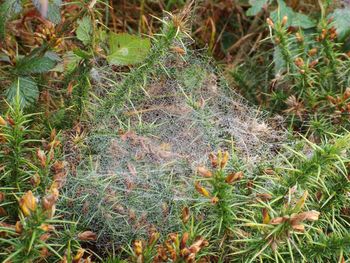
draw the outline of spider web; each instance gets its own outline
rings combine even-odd
[[[76,176],[71,176],[67,183],[66,192],[73,216],[80,217],[80,224],[99,234],[99,244],[107,244],[120,245],[155,231],[165,233],[177,230],[181,225],[180,215],[183,205],[193,202],[193,177],[196,167],[207,162],[208,154],[219,149],[234,150],[249,170],[271,157],[283,138],[283,132],[277,130],[278,123],[267,121],[265,115],[250,105],[238,94],[229,87],[215,66],[197,51],[188,52],[184,57],[172,52],[160,59],[147,77],[139,76],[138,86],[128,87],[121,107],[116,108],[91,124],[92,133],[86,140],[89,149],[78,168]],[[106,90],[111,90],[124,81],[122,77],[118,76],[106,67],[95,67],[92,76],[96,94],[105,94]]]

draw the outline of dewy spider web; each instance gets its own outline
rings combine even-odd
[[[71,176],[67,184],[67,196],[74,201],[70,203],[72,213],[79,218],[82,225],[99,234],[99,244],[109,244],[119,245],[154,231],[168,233],[177,229],[180,225],[179,214],[184,202],[190,202],[192,198],[192,177],[197,166],[206,162],[209,153],[218,149],[230,150],[233,144],[240,158],[244,160],[248,168],[270,156],[276,144],[281,138],[281,134],[265,122],[264,116],[258,111],[250,107],[239,95],[232,91],[218,75],[210,62],[195,52],[189,52],[184,56],[174,53],[168,52],[163,56],[159,57],[157,62],[147,73],[147,82],[142,74],[137,81],[131,81],[133,87],[127,87],[122,103],[98,119],[94,125],[94,131],[87,140],[89,152],[79,167],[75,177]],[[117,83],[126,83],[102,69],[95,68],[94,72],[96,90],[109,89]]]

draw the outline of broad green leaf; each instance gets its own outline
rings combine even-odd
[[[143,38],[125,33],[118,34],[112,33],[109,36],[109,54],[107,58],[110,64],[119,65],[129,65],[141,63],[147,56],[150,50],[151,46],[150,38]]]
[[[18,93],[20,102],[22,107],[25,107],[30,105],[37,101],[37,100],[39,96],[39,91],[38,87],[36,83],[32,78],[28,77],[18,77],[10,86],[7,90],[5,95],[7,99],[10,103],[15,101]]]
[[[281,21],[284,16],[288,16],[288,20],[286,26],[289,27],[289,26],[298,27],[306,29],[312,28],[316,26],[316,23],[310,18],[306,15],[299,13],[295,12],[292,8],[288,7],[284,1],[282,0],[278,0],[279,7],[274,11],[273,12],[272,11],[270,16],[272,20],[276,23]]]
[[[329,16],[329,18],[333,17],[334,21],[334,25],[337,31],[338,38],[340,41],[344,41],[350,34],[350,7],[348,7],[341,9],[337,9],[332,13]]]
[[[93,56],[92,52],[88,52],[81,49],[74,49],[73,52],[75,55],[83,59],[91,59]]]
[[[57,53],[52,51],[47,51],[44,56],[45,57],[46,57],[53,61],[60,62],[61,60],[61,59]]]
[[[267,6],[270,1],[271,0],[249,0],[249,4],[252,6],[246,11],[246,15],[249,16],[254,16],[258,14],[261,10]]]
[[[21,1],[19,0],[4,0],[0,6],[0,39],[2,39],[5,37],[5,33],[6,23],[12,16],[18,14],[22,9]]]
[[[76,31],[77,38],[85,45],[87,45],[91,43],[92,36],[93,30],[93,26],[91,20],[89,16],[86,16],[79,20],[78,21],[78,27]]]
[[[106,42],[107,36],[108,36],[106,31],[101,29],[99,29],[97,33],[97,36],[96,36],[99,42],[104,42],[102,43]]]
[[[47,56],[43,56],[45,57],[25,57],[17,62],[15,69],[17,74],[24,75],[36,73],[42,73],[46,72],[55,67],[56,63],[56,61]]]

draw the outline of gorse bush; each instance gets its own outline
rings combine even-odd
[[[280,23],[275,24],[269,19],[273,38],[284,64],[283,66],[287,72],[287,85],[283,88],[285,84],[277,85],[275,94],[272,94],[272,100],[277,99],[283,99],[287,106],[285,112],[290,114],[296,119],[301,121],[308,116],[314,114],[329,116],[329,123],[346,123],[348,120],[348,112],[347,107],[349,90],[347,89],[348,85],[347,69],[349,62],[348,56],[340,51],[335,41],[337,36],[335,28],[330,20],[320,22],[320,32],[313,35],[305,35],[301,32],[296,32],[294,36],[288,32],[285,24],[289,17],[285,16]],[[332,96],[337,96],[339,93],[339,97],[335,98]],[[288,84],[292,86],[287,87]]]
[[[197,181],[192,179],[195,189],[201,198],[195,200],[190,208],[184,207],[182,214],[182,219],[184,223],[184,235],[199,236],[205,241],[206,245],[197,250],[196,260],[207,262],[256,262],[254,261],[283,262],[289,261],[300,262],[308,261],[315,262],[346,261],[349,250],[349,219],[347,195],[349,186],[348,173],[348,159],[349,149],[348,136],[342,137],[336,137],[331,141],[318,146],[307,141],[300,142],[296,149],[301,146],[306,148],[298,153],[292,148],[287,149],[283,155],[252,173],[243,172],[227,151],[209,155],[209,168],[202,166],[197,167],[198,177]],[[157,233],[153,233],[150,237],[149,245],[145,245],[144,241],[137,241],[133,250],[133,254],[145,259],[151,256],[155,262],[165,262],[170,259],[176,262],[187,252],[183,250],[174,260],[167,249],[163,250],[163,244],[158,241],[158,248],[154,244]],[[333,182],[342,182],[336,187]],[[186,257],[185,262],[194,262]],[[161,261],[158,255],[163,255]]]
[[[99,117],[93,119],[91,132],[86,140],[87,150],[83,160],[77,168],[77,175],[69,179],[66,186],[67,200],[61,205],[70,207],[70,213],[73,218],[80,218],[81,225],[97,233],[99,243],[106,249],[105,240],[116,247],[129,243],[137,237],[146,236],[155,230],[163,235],[178,230],[181,225],[179,218],[181,207],[192,200],[191,178],[196,165],[204,160],[206,155],[219,147],[231,148],[233,143],[240,155],[251,167],[260,160],[273,155],[273,149],[283,136],[283,132],[274,131],[268,127],[263,114],[245,104],[244,99],[228,88],[224,79],[218,79],[215,69],[208,59],[196,57],[196,53],[187,50],[183,21],[176,15],[164,21],[164,31],[159,35],[142,66],[133,70],[121,80],[111,79],[105,84],[111,91],[96,112]]]
[[[273,68],[269,71],[265,71],[269,61],[263,51],[257,55],[260,61],[251,67],[262,70],[258,79],[264,83],[255,100],[264,100],[263,104],[273,111],[285,115],[292,129],[310,135],[321,136],[328,132],[334,132],[342,130],[342,126],[346,128],[349,120],[348,105],[349,82],[348,73],[349,58],[344,47],[343,42],[346,38],[347,31],[341,21],[349,12],[348,8],[331,10],[329,1],[321,5],[317,23],[309,17],[295,12],[282,1],[278,1],[278,8],[270,13],[271,17],[266,19],[269,27],[269,38],[274,45],[273,54],[267,54],[273,56]],[[230,72],[237,85],[244,85],[247,93],[252,92],[253,85],[259,86],[259,83],[248,79],[249,70],[242,66]],[[247,61],[247,66],[252,64]]]
[[[32,115],[25,115],[21,109],[20,96],[17,95],[14,105],[10,106],[5,118],[1,117],[1,155],[2,171],[0,192],[1,200],[0,204],[1,208],[0,237],[1,250],[0,257],[3,262],[32,262],[52,256],[61,258],[55,248],[49,244],[51,234],[56,231],[54,226],[61,224],[60,220],[55,219],[55,204],[58,199],[58,190],[62,187],[66,174],[63,161],[58,160],[60,143],[54,130],[53,130],[49,141],[43,141],[35,139],[35,132],[29,129]],[[40,203],[34,195],[41,196]]]
[[[0,4],[0,77],[3,82],[1,98],[5,99],[0,111],[0,262],[188,262],[346,262],[350,260],[350,180],[349,109],[350,102],[347,16],[350,12],[346,2],[326,1],[260,1],[219,2],[151,1],[130,1],[124,3],[99,1],[19,1],[6,0]],[[207,54],[221,58],[225,56],[229,64],[225,72]],[[206,41],[209,47],[201,51],[192,48]],[[173,13],[161,10],[182,7]],[[250,102],[263,106],[266,111],[262,111]],[[233,79],[236,91],[228,84]]]
[[[1,127],[2,144],[1,145],[1,159],[3,175],[1,177],[2,186],[4,186],[3,194],[8,196],[7,205],[11,205],[14,200],[16,195],[33,188],[38,189],[42,194],[51,181],[49,177],[50,169],[58,165],[57,156],[59,153],[58,147],[60,143],[57,137],[55,129],[52,132],[50,142],[44,142],[35,138],[35,131],[30,129],[30,124],[32,115],[23,114],[18,95],[14,106],[10,106],[7,114],[5,118],[1,117],[2,122]],[[45,148],[41,149],[43,143]],[[15,211],[9,209],[10,213]]]
[[[261,183],[272,180],[273,183],[264,184],[257,188],[257,195],[265,194],[264,198],[258,199],[258,204],[252,205],[261,209],[260,218],[257,210],[252,213],[252,220],[244,225],[264,231],[254,235],[255,242],[247,238],[247,249],[256,249],[254,257],[274,258],[276,262],[288,259],[297,261],[310,259],[309,252],[314,254],[318,252],[303,248],[310,246],[315,248],[322,245],[316,243],[323,239],[326,243],[328,238],[332,239],[345,240],[348,236],[348,213],[343,209],[349,205],[346,200],[346,193],[349,186],[348,173],[348,135],[342,138],[336,138],[331,142],[318,146],[307,141],[303,142],[307,148],[303,151],[296,152],[292,149],[288,149],[288,153],[283,163],[269,171],[266,175],[261,177]],[[334,246],[333,249],[315,258],[315,261],[330,260],[336,261],[341,259],[344,251],[348,251],[349,246],[346,242],[339,246]],[[309,221],[314,223],[309,227],[303,225]],[[341,187],[337,186],[341,181]],[[258,238],[259,234],[263,240]]]
[[[297,262],[310,260],[312,255],[315,262],[342,260],[345,255],[344,251],[349,251],[348,242],[341,243],[348,238],[349,214],[345,208],[349,206],[346,200],[349,183],[347,176],[348,172],[348,146],[347,137],[334,139],[333,143],[324,145],[319,147],[306,141],[302,144],[311,147],[303,153],[288,149],[281,162],[276,164],[269,164],[274,166],[263,169],[263,174],[253,177],[240,171],[228,172],[222,176],[221,183],[227,185],[216,194],[216,184],[206,189],[196,187],[202,195],[211,197],[207,204],[215,207],[209,215],[216,217],[216,226],[220,228],[223,221],[232,218],[233,222],[229,226],[230,231],[218,239],[218,255],[224,260],[243,262],[253,262],[258,259],[280,262],[291,260]],[[222,170],[219,165],[218,173],[200,169],[202,175],[211,180],[217,181],[216,177],[221,174]],[[320,255],[316,252],[330,240],[335,241],[334,246]],[[342,182],[342,187],[331,188],[335,181]],[[229,211],[230,216],[222,217],[222,211]],[[204,220],[203,225],[211,217],[207,215]],[[207,226],[212,227],[215,223],[210,222]],[[224,254],[221,250],[226,248],[224,244],[228,244]],[[219,195],[226,197],[220,201]],[[211,245],[210,238],[206,237]],[[233,182],[235,186],[229,186]],[[211,233],[211,237],[216,236]]]

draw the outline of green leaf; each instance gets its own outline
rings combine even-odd
[[[5,30],[6,26],[6,22],[14,15],[18,14],[22,9],[21,1],[19,0],[5,0],[0,6],[0,39],[2,39],[4,38],[6,33]]]
[[[92,39],[93,27],[92,22],[89,16],[86,16],[81,19],[78,20],[78,27],[76,31],[77,38],[85,45],[86,45],[90,44]]]
[[[276,23],[281,21],[284,16],[288,16],[288,20],[286,26],[289,27],[289,26],[298,27],[305,29],[307,29],[312,28],[316,26],[316,23],[310,18],[306,15],[299,13],[295,12],[292,8],[288,7],[284,1],[282,0],[278,0],[279,7],[271,13],[270,18]]]
[[[57,53],[52,51],[47,51],[44,56],[45,57],[46,57],[53,61],[60,62],[61,60],[61,59]]]
[[[41,57],[23,57],[25,58],[19,60],[16,65],[15,70],[17,74],[24,75],[36,73],[42,73],[46,72],[55,67],[56,63],[56,61],[52,59],[48,56],[45,56]]]
[[[111,33],[109,36],[109,54],[107,58],[110,64],[119,65],[129,65],[141,63],[147,56],[150,50],[151,46],[150,39],[146,38],[145,39],[137,36],[124,33],[119,34]]]
[[[249,16],[254,16],[258,14],[263,8],[267,7],[270,1],[271,0],[249,0],[249,4],[252,6],[246,11],[246,15]]]
[[[328,16],[329,18],[333,17],[334,21],[334,25],[337,31],[338,40],[343,41],[350,35],[350,7],[347,7],[342,9],[337,9],[332,13]]]
[[[93,56],[92,52],[88,52],[81,49],[74,49],[73,52],[75,55],[83,59],[86,59],[87,60],[92,58]]]
[[[7,90],[5,95],[8,101],[11,103],[15,101],[18,93],[20,103],[23,108],[32,104],[37,101],[37,100],[39,96],[39,91],[38,87],[36,83],[32,78],[28,77],[18,77],[10,86]]]

